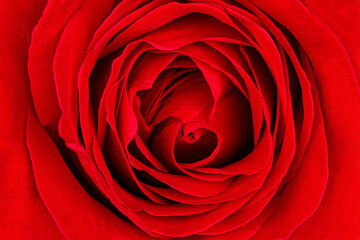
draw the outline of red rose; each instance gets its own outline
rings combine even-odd
[[[276,1],[253,0],[226,1],[214,0],[184,1],[114,1],[106,0],[38,1],[4,1],[0,3],[1,29],[0,51],[1,137],[1,239],[167,239],[172,238],[199,239],[356,239],[360,237],[359,179],[360,133],[359,120],[360,112],[358,79],[360,72],[360,57],[359,3],[355,1]]]

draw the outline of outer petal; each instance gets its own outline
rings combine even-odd
[[[310,59],[316,75],[316,82],[323,114],[329,158],[329,179],[326,192],[319,208],[312,217],[294,232],[292,239],[355,239],[360,236],[359,232],[360,226],[360,206],[357,202],[360,198],[360,179],[358,175],[360,168],[359,160],[360,152],[360,129],[358,119],[360,112],[360,96],[353,67],[343,45],[329,28],[297,0],[286,1],[282,0],[269,1],[254,0],[255,5],[286,27],[291,32],[304,48]],[[336,10],[332,16],[337,21],[341,21],[341,15],[336,15]],[[356,1],[351,5],[356,8]],[[353,32],[354,36],[360,33]],[[288,17],[291,11],[292,17]],[[335,6],[340,7],[341,4]]]
[[[310,11],[316,15],[328,26],[329,26],[343,44],[350,58],[355,70],[357,77],[359,83],[360,80],[360,45],[358,44],[360,41],[360,24],[355,24],[360,22],[360,1],[356,0],[344,0],[340,2],[336,0],[300,0]]]
[[[139,239],[149,239],[150,237],[131,223],[116,215],[88,194],[79,183],[72,174],[62,158],[55,145],[42,127],[36,118],[33,109],[29,109],[26,128],[26,140],[33,165],[34,173],[37,185],[41,196],[59,227],[67,238],[72,239],[122,239],[126,240]]]
[[[282,191],[279,193],[280,199],[279,205],[271,217],[268,218],[252,239],[265,239],[267,235],[278,239],[282,239],[286,238],[301,224],[309,218],[317,209],[323,196],[326,186],[328,178],[328,174],[327,149],[325,135],[323,127],[323,121],[318,100],[314,84],[313,86],[313,93],[315,108],[315,117],[310,140],[300,165],[294,176]]]
[[[0,108],[0,177],[0,239],[29,239],[29,235],[33,239],[65,239],[57,227],[39,195],[35,182],[31,164],[25,142],[25,125],[28,105],[30,104],[30,99],[27,69],[27,54],[31,32],[40,16],[46,2],[42,0],[26,1],[17,0],[19,1],[0,1],[0,74],[1,78],[0,83],[0,97],[1,101]]]

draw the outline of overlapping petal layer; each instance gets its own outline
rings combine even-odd
[[[322,118],[314,79],[308,79],[313,70],[307,66],[308,59],[301,46],[288,31],[249,3],[229,4],[219,1],[182,3],[161,1],[146,2],[142,5],[124,1],[115,7],[107,18],[103,20],[112,5],[104,4],[97,18],[82,24],[74,20],[67,22],[62,33],[56,32],[46,47],[54,53],[54,83],[57,98],[61,111],[59,134],[64,140],[66,146],[77,154],[74,158],[76,169],[89,185],[112,206],[153,237],[181,237],[193,235],[220,235],[235,231],[244,231],[250,236],[267,231],[260,227],[266,218],[282,219],[282,211],[272,212],[280,206],[288,212],[301,211],[288,227],[279,229],[275,234],[284,238],[315,211],[324,193],[327,180],[327,152]],[[35,106],[40,122],[51,130],[54,117],[42,115],[43,107],[37,102],[42,96],[36,72],[32,72],[32,90]],[[85,2],[90,6],[79,9],[73,16],[88,16],[87,12],[98,8],[90,2]],[[307,210],[297,208],[298,198],[306,193]],[[70,42],[68,35],[81,28],[84,36]],[[33,37],[32,49],[38,54],[36,36],[43,26],[39,23]],[[39,56],[30,56],[30,64],[37,64]],[[317,187],[307,188],[313,178],[318,181]],[[306,192],[291,190],[298,185],[306,188]],[[307,168],[308,162],[315,158],[319,160],[309,165],[314,171]],[[317,149],[317,157],[313,156],[312,148]],[[283,203],[282,198],[295,200]],[[93,38],[88,33],[96,31]],[[70,50],[77,44],[76,51]],[[303,179],[296,174],[308,177]]]
[[[85,232],[94,239],[121,236],[125,239],[171,238],[182,237],[190,239],[242,239],[287,238],[316,211],[323,198],[328,180],[328,127],[333,124],[334,109],[324,104],[332,90],[327,88],[322,58],[314,54],[312,41],[297,32],[300,25],[295,19],[293,29],[284,23],[283,15],[262,1],[220,1],[216,0],[170,1],[166,0],[105,2],[76,0],[69,4],[53,1],[49,2],[32,34],[29,49],[28,68],[33,105],[27,105],[25,141],[40,196],[62,234],[69,239],[81,238]],[[354,77],[351,67],[344,64],[344,72]],[[310,14],[305,14],[307,21],[317,23]],[[62,209],[62,205],[72,209],[75,213]],[[347,93],[353,96],[357,94],[349,88]],[[67,197],[58,197],[66,193]]]

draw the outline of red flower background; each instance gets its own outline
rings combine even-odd
[[[0,1],[1,34],[0,45],[1,191],[0,236],[4,239],[164,239],[174,238],[197,239],[355,239],[360,238],[359,123],[360,110],[358,81],[360,72],[360,5],[358,1],[266,1],[262,0],[220,1],[216,0],[182,1],[113,1],[109,0],[37,1]]]

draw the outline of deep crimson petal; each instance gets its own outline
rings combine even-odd
[[[181,48],[175,51],[190,57],[196,64],[204,76],[208,83],[212,92],[214,99],[214,104],[212,112],[214,112],[216,105],[221,97],[222,97],[232,89],[235,88],[234,84],[227,78],[234,79],[236,82],[234,75],[238,77],[239,75],[231,64],[227,64],[228,60],[223,56],[215,51],[207,45],[202,43],[194,43],[194,44]],[[241,91],[246,95],[244,88],[240,87]]]
[[[135,95],[138,91],[150,89],[153,85],[157,77],[177,56],[177,54],[173,54],[171,53],[167,54],[149,54],[146,59],[142,59],[140,63],[133,65],[129,74],[128,81],[127,80],[128,87],[127,92],[128,90],[129,100],[131,104]]]
[[[272,202],[268,204],[266,209],[256,218],[244,226],[236,229],[233,231],[227,232],[223,234],[217,235],[204,235],[206,236],[195,235],[184,239],[195,240],[216,240],[233,239],[246,240],[250,239],[261,227],[261,226],[266,219],[275,211],[276,211],[276,207],[278,202],[278,197],[274,197]]]
[[[212,211],[191,216],[185,216],[162,217],[158,217],[154,218],[145,214],[139,213],[139,215],[145,225],[146,228],[155,232],[166,236],[175,237],[179,237],[188,236],[194,234],[199,233],[207,229],[216,223],[221,221],[233,213],[241,207],[251,196],[251,193],[245,196],[236,200],[221,204],[218,208],[216,208]]]
[[[171,49],[183,47],[192,43],[203,41],[213,41],[226,42],[248,46],[250,45],[246,38],[232,27],[211,16],[197,13],[192,13],[176,19],[155,30],[150,32],[143,37],[144,40],[154,43],[154,46],[159,47],[164,50],[166,49],[170,50]],[[211,28],[207,27],[211,25]]]
[[[150,164],[156,168],[156,169],[166,173],[168,173],[168,171],[164,166],[151,152],[140,138],[138,135],[136,135],[134,140],[137,147],[141,153],[145,158],[147,162],[152,163]],[[129,160],[131,165],[137,169],[139,170],[143,170],[147,171],[145,169],[141,167],[141,164],[138,164],[139,160],[140,159],[134,158],[130,158]]]
[[[206,82],[202,76],[190,76],[190,78],[183,78],[179,81],[188,80],[173,90],[170,96],[166,98],[166,99],[159,109],[153,123],[158,123],[164,120],[169,116],[175,117],[181,119],[182,122],[188,122],[194,119],[198,115],[207,107],[213,104],[213,100],[210,89]],[[179,102],[181,104],[179,107]]]
[[[252,206],[244,208],[242,207],[238,209],[235,213],[226,218],[222,221],[218,223],[204,231],[199,234],[201,235],[218,235],[226,233],[241,228],[245,226],[250,222],[258,217],[259,215],[267,205],[272,198],[274,193],[269,193],[266,197],[255,203]]]
[[[218,42],[207,42],[208,45],[215,49],[220,53],[225,56],[234,67],[238,73],[238,75],[231,74],[236,78],[230,76],[231,80],[237,88],[241,90],[248,100],[250,104],[252,113],[253,132],[254,144],[258,142],[260,135],[261,128],[263,123],[264,115],[264,109],[263,105],[259,91],[253,81],[254,81],[253,77],[250,72],[250,70],[246,61],[242,55],[241,50],[236,46],[231,45]],[[220,60],[222,58],[219,58],[219,62],[226,62]],[[226,70],[227,68],[223,69]]]
[[[220,168],[208,168],[204,167],[198,168],[194,168],[196,171],[204,173],[222,174],[227,175],[234,175],[234,176],[242,174],[251,175],[256,173],[262,170],[266,167],[267,163],[271,161],[272,156],[273,152],[272,148],[273,146],[273,142],[269,131],[265,130],[262,137],[257,145],[253,148],[252,152],[247,155],[243,158],[233,163],[228,164]]]
[[[1,155],[0,162],[1,175],[0,192],[0,234],[2,239],[25,239],[31,236],[37,239],[65,239],[52,217],[46,208],[39,194],[35,181],[30,158],[26,147],[25,136],[27,109],[31,102],[29,79],[27,67],[29,40],[33,29],[41,15],[46,3],[45,1],[0,1],[0,59],[0,73],[1,77],[0,90],[0,119],[1,123],[0,130],[0,151]]]
[[[78,127],[78,104],[77,100],[78,96],[78,76],[81,65],[84,59],[87,48],[93,34],[109,12],[112,5],[112,0],[105,1],[99,8],[97,1],[93,0],[94,1],[85,1],[78,10],[78,11],[69,18],[58,43],[53,61],[54,63],[53,67],[55,84],[62,113],[59,123],[59,135],[64,139],[66,144],[71,143],[80,143],[77,129]],[[91,137],[84,133],[83,139],[87,145]],[[74,34],[76,34],[77,38],[74,38]],[[93,13],[95,10],[96,14]]]
[[[189,177],[190,176],[174,175],[166,174],[155,170],[149,169],[149,173],[152,172],[151,175],[175,189],[181,192],[192,195],[200,197],[206,197],[210,196],[215,195],[225,190],[234,179],[227,179],[222,182],[213,182],[205,181]],[[182,122],[175,118],[169,120],[166,125],[157,135],[154,140],[152,149],[155,155],[160,159],[164,159],[164,161],[172,161],[169,159],[174,159],[174,153],[173,151],[176,137],[181,126]]]
[[[272,162],[268,162],[267,166],[260,172],[253,176],[243,176],[237,177],[229,187],[224,191],[219,194],[206,198],[201,198],[194,196],[182,194],[175,190],[170,188],[162,188],[151,186],[146,186],[155,192],[169,199],[174,200],[178,202],[187,204],[196,205],[208,204],[225,202],[235,200],[248,195],[252,196],[255,195],[256,191],[260,189],[264,182],[271,169]]]
[[[315,15],[321,19],[335,34],[339,39],[345,48],[348,54],[355,71],[359,85],[360,83],[360,46],[356,43],[360,42],[360,24],[352,24],[360,21],[360,16],[359,12],[360,6],[359,2],[356,0],[348,0],[342,1],[342,4],[340,4],[335,0],[323,1],[319,1],[301,0],[302,3]]]
[[[48,3],[40,20],[33,32],[31,38],[32,40],[29,49],[29,62],[28,64],[31,88],[35,109],[39,117],[40,122],[44,125],[49,126],[52,132],[57,132],[57,126],[61,113],[60,105],[58,101],[56,89],[54,81],[53,66],[53,61],[57,45],[60,39],[64,27],[71,16],[79,9],[83,2],[82,0],[77,0],[71,4],[63,4],[56,1],[51,1]]]
[[[234,25],[227,15],[220,10],[210,5],[205,4],[201,3],[191,3],[183,4],[175,2],[170,2],[154,9],[144,16],[139,18],[139,15],[133,19],[132,18],[133,24],[129,25],[130,23],[128,20],[126,25],[122,22],[118,22],[121,28],[117,28],[117,32],[121,31],[111,43],[107,49],[103,53],[105,55],[113,51],[122,47],[128,43],[139,37],[160,27],[178,18],[194,12],[201,13],[211,16],[215,17],[231,26],[235,26]]]
[[[30,108],[27,120],[26,133],[27,137],[26,140],[33,166],[36,181],[41,197],[57,223],[59,227],[68,238],[73,239],[77,239],[84,238],[89,239],[110,238],[117,235],[123,239],[133,239],[133,237],[140,239],[148,239],[145,233],[141,231],[128,222],[118,217],[86,192],[74,177],[66,165],[60,154],[36,119],[33,112]]]
[[[44,11],[45,2],[24,3],[20,0],[14,3],[2,3],[0,53],[4,60],[0,65],[2,80],[0,84],[0,121],[3,125],[0,132],[1,168],[4,175],[1,201],[1,223],[7,238],[25,238],[29,237],[63,239],[143,239],[181,237],[185,239],[266,239],[270,238],[311,239],[356,239],[360,227],[359,187],[360,124],[360,92],[359,87],[360,61],[357,43],[360,27],[352,26],[358,18],[359,5],[352,0],[339,4],[332,0],[323,8],[324,1],[296,0],[251,0],[225,1],[218,0],[168,1],[96,0],[67,2],[50,0]],[[105,74],[99,76],[104,69],[98,61],[106,64]],[[100,86],[88,84],[99,79]]]
[[[276,1],[271,3],[264,1],[254,0],[255,4],[287,28],[295,37],[304,48],[313,66],[316,77],[316,83],[319,94],[320,103],[323,114],[329,158],[329,179],[326,193],[319,208],[313,216],[295,232],[294,239],[310,238],[306,233],[312,232],[311,239],[330,238],[337,238],[350,239],[355,238],[360,222],[356,217],[360,212],[359,206],[356,199],[360,199],[359,182],[359,165],[355,156],[359,156],[359,136],[360,130],[357,121],[359,114],[359,90],[353,69],[346,52],[340,42],[329,28],[307,9],[297,1]],[[286,12],[292,12],[294,17],[289,19]],[[340,16],[335,18],[341,21],[342,17]],[[315,28],[317,34],[312,34]],[[336,71],[329,71],[329,69],[336,69]]]
[[[123,82],[117,82],[109,93],[114,95],[118,92],[120,92],[120,98],[122,99],[121,106],[125,109],[121,112],[124,113],[129,117],[125,119],[129,122],[127,122],[127,128],[120,129],[119,134],[117,129],[113,113],[109,112],[107,116],[109,123],[108,133],[105,138],[103,153],[107,165],[124,185],[139,194],[142,192],[152,200],[158,203],[167,203],[164,200],[146,189],[143,186],[136,176],[128,160],[129,155],[128,153],[127,146],[130,141],[128,138],[133,138],[136,131],[136,119],[134,119],[133,113],[130,109],[127,96],[125,96],[124,86]],[[114,99],[109,97],[111,106],[115,102],[110,100]],[[108,178],[111,176],[107,173]],[[108,172],[108,169],[104,170]]]
[[[259,92],[263,101],[264,115],[268,123],[271,123],[271,118],[274,113],[273,112],[275,107],[276,99],[275,95],[276,93],[276,87],[268,67],[264,61],[261,56],[255,49],[249,48],[242,48],[241,46],[240,50],[247,62],[254,76],[254,80],[259,90]]]
[[[312,92],[314,97],[315,113],[314,123],[310,140],[300,165],[294,176],[284,189],[279,193],[280,197],[280,201],[276,211],[272,214],[252,239],[262,239],[266,236],[270,235],[279,238],[287,238],[294,230],[311,216],[317,209],[323,197],[327,183],[328,177],[327,148],[323,123],[320,107],[315,87],[313,85]]]
[[[295,122],[295,127],[297,131],[297,139],[298,143],[296,155],[290,169],[284,182],[293,175],[299,165],[310,136],[313,118],[313,104],[310,81],[309,80],[311,77],[315,82],[312,70],[305,72],[300,64],[298,57],[295,53],[297,49],[304,54],[302,48],[298,49],[297,45],[291,44],[291,39],[286,39],[287,34],[278,29],[274,23],[264,14],[258,9],[254,8],[253,10],[262,20],[269,29],[275,36],[277,41],[282,45],[279,48],[283,62],[285,75],[287,84],[290,88],[294,82],[292,79],[298,78],[301,89],[301,102],[298,101],[297,107],[294,118]],[[294,76],[295,72],[291,75],[292,64],[294,66],[297,77]],[[286,52],[292,63],[288,63],[286,59],[285,52]],[[296,96],[292,96],[292,101],[296,100]]]
[[[135,62],[138,57],[146,51],[149,50],[149,46],[144,45],[135,42],[135,43],[127,45],[121,55],[113,61],[111,68],[111,72],[110,76],[100,100],[100,105],[98,111],[98,137],[101,147],[104,140],[108,122],[110,116],[114,118],[116,114],[117,109],[112,108],[110,112],[109,107],[106,102],[107,96],[110,90],[111,90],[118,80],[124,80],[124,73],[120,72],[122,68],[129,69],[129,66]],[[81,76],[81,82],[87,79],[85,74],[85,76]],[[83,97],[86,104],[86,95],[84,96],[80,95],[80,101]],[[80,110],[80,121],[82,121],[82,114],[86,114],[87,112],[82,113]],[[94,63],[96,60],[93,55],[89,57],[93,59]],[[86,111],[87,109],[85,106],[83,109]]]

